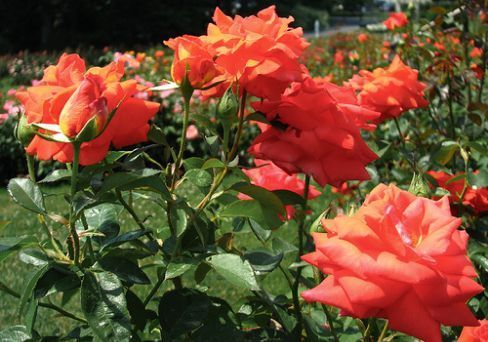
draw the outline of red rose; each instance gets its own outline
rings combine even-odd
[[[316,251],[301,257],[329,276],[318,286],[301,294],[307,302],[318,302],[339,307],[342,314],[360,318],[375,317],[388,319],[392,328],[430,342],[441,341],[440,324],[473,326],[479,324],[465,302],[484,289],[472,279],[478,276],[466,254],[468,235],[465,231],[458,230],[462,220],[451,215],[447,197],[437,201],[416,196],[393,185],[388,186],[380,184],[367,197],[361,208],[351,217],[343,216],[330,220],[322,220],[327,233],[314,233]]]
[[[304,194],[305,182],[297,177],[296,175],[290,175],[274,164],[272,162],[263,160],[255,159],[254,162],[257,167],[250,169],[243,169],[242,171],[248,176],[251,181],[251,183],[271,191],[278,190],[288,190],[296,193],[302,197]],[[312,199],[317,197],[322,193],[313,186],[309,187],[308,199]],[[294,207],[291,205],[286,205],[287,219],[292,219],[294,215],[295,211]],[[239,199],[249,199],[248,195],[239,194]]]
[[[386,69],[378,68],[372,72],[364,70],[360,71],[359,75],[355,75],[348,83],[350,86],[359,91],[358,97],[361,105],[381,113],[381,117],[375,123],[379,123],[391,118],[397,117],[407,110],[428,106],[428,102],[424,97],[425,84],[418,81],[418,71],[410,68],[403,63],[398,55],[395,57],[390,66]]]
[[[399,28],[404,26],[408,24],[408,19],[406,15],[402,12],[394,12],[392,13],[391,13],[388,19],[387,19],[383,22],[387,29],[391,31],[395,29],[395,28]]]
[[[110,112],[120,105],[111,121],[104,132],[97,139],[81,144],[80,164],[85,165],[95,164],[104,159],[111,145],[118,148],[146,141],[149,128],[148,120],[152,118],[159,108],[158,103],[141,100],[133,97],[139,90],[135,80],[119,82],[124,73],[124,62],[113,62],[103,68],[94,67],[85,72],[85,62],[76,54],[62,54],[57,65],[46,68],[43,79],[36,85],[16,94],[25,109],[28,122],[33,123],[61,124],[62,131],[71,136],[79,132],[80,128],[94,115],[100,118],[99,124],[100,128],[104,126],[105,113]],[[37,156],[40,160],[49,160],[54,159],[64,163],[73,161],[73,149],[71,144],[48,141],[36,136],[26,148],[28,154]]]
[[[273,101],[269,100],[253,103],[254,109],[263,113],[272,124],[255,139],[249,151],[258,158],[272,161],[278,166],[290,174],[297,173],[303,173],[311,175],[321,186],[328,184],[339,186],[343,181],[356,179],[360,180],[369,179],[369,175],[364,166],[377,158],[361,138],[359,127],[368,127],[367,121],[376,118],[379,114],[360,107],[357,103],[352,90],[344,88],[328,83],[323,83],[320,87],[310,78],[301,83],[296,83],[286,90],[279,100]]]

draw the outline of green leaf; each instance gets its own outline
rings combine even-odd
[[[169,192],[161,178],[159,177],[160,171],[153,169],[145,168],[147,169],[129,172],[121,172],[115,173],[109,176],[104,180],[99,193],[101,194],[115,189],[122,190],[129,190],[141,188],[154,191],[160,193],[166,198],[170,198]]]
[[[454,141],[444,141],[441,145],[441,146],[434,155],[434,159],[439,163],[443,165],[445,165],[451,160],[455,153],[459,148],[460,147],[458,143]]]
[[[127,259],[107,256],[105,256],[97,262],[101,268],[108,272],[114,273],[119,279],[125,282],[132,284],[150,284],[150,281],[146,274],[140,269],[138,265]]]
[[[287,254],[296,252],[298,249],[296,246],[286,241],[279,237],[275,237],[272,241],[272,248],[274,252],[282,253],[286,255]]]
[[[35,266],[42,266],[46,265],[49,261],[49,260],[48,256],[39,250],[35,249],[24,249],[26,250],[22,250],[19,254],[19,258],[22,262]]]
[[[131,329],[127,307],[126,300],[121,282],[114,274],[106,272],[97,273],[87,272],[84,277],[81,288],[81,309],[91,328],[97,337],[103,341],[126,341],[130,339],[131,335]]]
[[[185,210],[174,206],[172,206],[170,211],[171,219],[176,229],[176,237],[181,237],[185,231],[186,231],[188,222]]]
[[[188,180],[193,184],[199,187],[207,187],[211,185],[212,183],[212,175],[208,172],[202,169],[192,169],[186,172],[184,177]]]
[[[49,270],[51,266],[48,263],[40,268],[33,270],[30,274],[29,280],[23,290],[20,300],[19,312],[23,314],[25,306],[27,304],[28,300],[33,299],[34,295],[34,290],[40,278]]]
[[[281,214],[284,218],[286,216],[286,212],[282,202],[278,196],[274,193],[264,188],[246,182],[243,182],[232,185],[231,189],[247,195],[255,199],[260,202],[263,206],[277,214]]]
[[[37,241],[34,236],[21,236],[19,237],[10,237],[0,238],[0,262],[7,258],[11,254],[20,249],[26,246],[35,244]]]
[[[134,324],[137,329],[143,331],[146,324],[147,319],[147,315],[144,304],[138,296],[130,290],[127,290],[126,295],[127,307],[130,314],[131,319],[131,323]]]
[[[55,170],[49,174],[43,179],[38,182],[41,183],[53,183],[68,180],[70,180],[71,176],[71,170],[61,169],[59,170]]]
[[[9,181],[8,186],[8,190],[11,196],[18,204],[27,209],[34,212],[41,214],[46,212],[43,196],[41,191],[38,185],[33,182],[29,179],[25,178],[14,178]]]
[[[38,303],[37,299],[35,299],[31,298],[28,302],[27,307],[23,316],[26,327],[28,331],[32,332],[34,327],[37,316]]]
[[[148,133],[147,138],[151,141],[161,145],[168,146],[168,143],[164,134],[163,130],[159,127],[155,125],[151,125],[151,127]]]
[[[211,302],[209,297],[195,290],[187,289],[180,289],[171,291],[165,293],[159,303],[158,314],[163,335],[169,340],[175,340],[179,336],[201,327],[210,310]]]
[[[225,168],[225,163],[215,158],[211,158],[207,160],[206,160],[202,166],[201,167],[202,169],[217,168]]]
[[[274,190],[273,193],[278,196],[278,197],[284,205],[304,205],[305,203],[305,199],[300,195],[292,191],[286,190]]]
[[[192,169],[200,169],[203,165],[205,161],[204,160],[204,159],[197,157],[191,157],[189,158],[184,160],[183,163],[186,171],[188,171]]]
[[[244,217],[252,219],[259,223],[263,228],[272,229],[281,226],[283,222],[280,219],[276,212],[271,211],[256,200],[239,200],[232,203],[223,209],[220,213],[220,217]]]
[[[248,219],[248,223],[251,229],[255,235],[260,241],[264,243],[265,242],[271,237],[272,232],[270,229],[266,229],[264,228],[258,223],[252,219]]]
[[[110,239],[104,242],[103,247],[102,245],[102,250],[108,247],[114,247],[130,241],[136,240],[150,231],[144,230],[140,230],[132,231]]]
[[[219,274],[233,285],[251,290],[257,290],[259,289],[254,272],[248,260],[244,260],[239,256],[234,254],[226,253],[224,254],[218,254],[206,258],[206,262]]]
[[[50,269],[44,273],[37,283],[34,290],[34,298],[39,298],[55,293],[59,292],[63,292],[77,288],[79,288],[80,284],[80,279],[75,273],[65,266],[57,265],[52,264]]]
[[[0,332],[0,341],[5,342],[21,342],[32,341],[31,335],[26,327],[22,325],[15,325],[17,326],[12,326],[5,329]]]
[[[186,257],[177,257],[169,263],[168,267],[167,267],[165,275],[165,279],[172,279],[181,276],[197,264],[196,260]]]
[[[254,270],[259,274],[267,273],[271,272],[278,267],[283,258],[283,253],[279,253],[275,255],[264,249],[258,249],[260,250],[250,251],[245,253],[244,257],[251,265]]]

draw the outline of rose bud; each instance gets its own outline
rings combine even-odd
[[[21,115],[15,132],[15,135],[17,139],[22,145],[22,146],[26,146],[30,144],[35,135],[35,129],[28,123],[27,118],[25,115]]]
[[[105,88],[102,78],[96,75],[87,74],[83,81],[80,83],[78,87],[68,100],[60,113],[59,124],[62,132],[69,138],[75,138],[79,133],[83,131],[83,141],[88,141],[97,137],[103,130],[107,121],[109,113],[107,105],[107,99],[101,95]],[[90,125],[85,127],[88,123]]]

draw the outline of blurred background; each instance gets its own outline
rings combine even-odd
[[[362,26],[383,20],[388,12],[411,6],[416,7],[417,14],[428,15],[429,11],[422,11],[422,7],[432,6],[449,7],[458,1],[409,0],[271,0],[249,1],[221,0],[143,0],[139,1],[129,0],[1,0],[0,23],[0,53],[14,53],[22,50],[39,51],[43,50],[54,51],[89,47],[102,48],[108,46],[120,49],[136,49],[141,47],[160,43],[165,39],[185,33],[190,34],[202,34],[213,13],[214,7],[219,6],[225,13],[247,15],[273,4],[277,5],[278,13],[284,16],[292,15],[296,20],[295,25],[303,27],[306,32],[313,32],[317,21],[321,31],[340,26]]]

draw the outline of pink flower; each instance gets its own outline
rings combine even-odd
[[[199,138],[199,133],[198,129],[195,125],[191,124],[192,125],[189,125],[186,131],[186,139],[189,140],[194,140]]]

